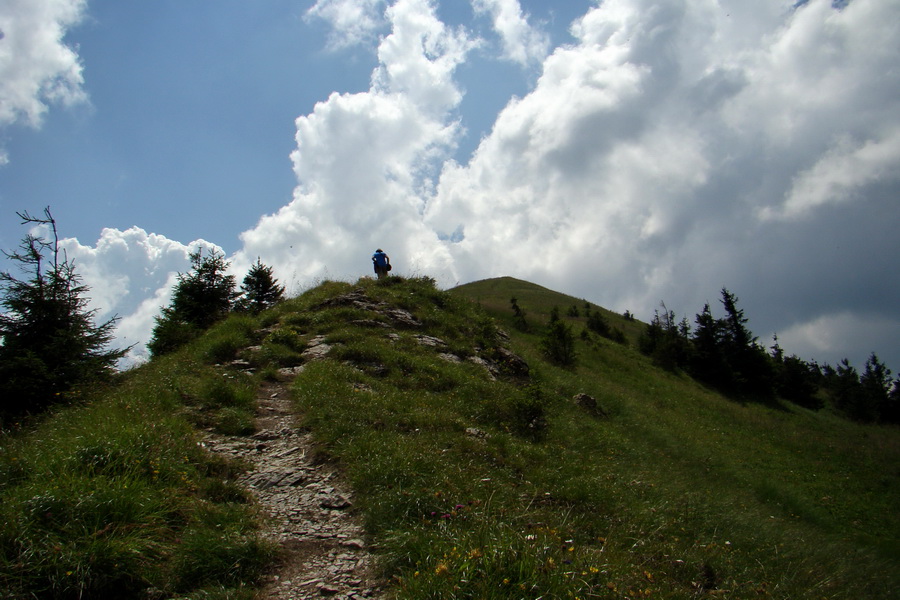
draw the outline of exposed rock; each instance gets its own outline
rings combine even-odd
[[[294,377],[302,373],[305,368],[305,364],[293,367],[287,367],[278,369],[278,373],[283,376],[288,377]]]
[[[529,367],[526,361],[511,351],[505,348],[497,348],[495,351],[501,372],[515,376],[524,377],[528,377],[530,373]]]
[[[340,495],[336,496],[328,497],[320,501],[320,506],[327,509],[338,510],[343,510],[353,505],[348,499]]]
[[[450,353],[438,353],[440,358],[449,362],[456,363],[461,363],[462,359],[458,356],[454,354]]]
[[[488,373],[490,379],[495,380],[498,374],[499,374],[499,370],[494,363],[483,358],[479,356],[469,356],[467,360],[484,368]]]
[[[473,427],[465,428],[466,435],[479,439],[483,439],[488,437],[487,433],[482,430]]]
[[[573,398],[574,402],[581,408],[592,415],[606,417],[607,415],[606,411],[599,406],[595,398],[585,393],[578,393]]]
[[[306,361],[320,360],[325,358],[332,349],[332,345],[325,343],[325,336],[316,336],[309,341],[305,350],[301,353],[301,357]]]
[[[417,342],[421,345],[429,347],[442,348],[447,347],[447,343],[443,340],[439,338],[431,336],[425,335],[416,335],[415,338]]]
[[[529,367],[526,361],[512,352],[504,348],[497,348],[492,350],[495,360],[492,360],[483,356],[474,356],[468,357],[468,360],[485,368],[493,380],[503,375],[526,378],[529,377]]]
[[[384,310],[384,314],[390,318],[395,324],[408,327],[421,327],[422,323],[417,320],[411,313],[403,309],[397,308],[389,308]]]
[[[390,325],[384,322],[371,319],[361,319],[357,320],[351,321],[351,324],[362,327],[380,328],[389,329]]]
[[[330,298],[315,306],[313,309],[333,307],[350,306],[366,310],[377,310],[378,304],[374,302],[369,298],[364,289],[357,288],[346,294]]]
[[[313,308],[324,308],[348,306],[362,310],[371,311],[389,319],[395,326],[412,327],[420,327],[421,323],[407,310],[391,306],[382,302],[376,302],[369,298],[364,289],[358,288],[348,293],[328,299]]]

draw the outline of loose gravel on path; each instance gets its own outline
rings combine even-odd
[[[342,600],[381,599],[385,591],[376,576],[374,558],[368,551],[362,527],[353,512],[353,496],[334,466],[315,462],[314,446],[310,434],[297,429],[296,419],[286,382],[269,382],[258,391],[257,414],[258,433],[248,437],[231,437],[209,434],[204,443],[211,451],[243,460],[251,466],[239,482],[248,489],[271,518],[266,525],[265,535],[279,544],[282,549],[282,559],[268,576],[259,598],[275,600],[301,600],[327,597]]]

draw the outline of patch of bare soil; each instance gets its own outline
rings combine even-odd
[[[251,465],[240,481],[254,496],[270,517],[264,534],[282,547],[282,559],[267,578],[259,598],[269,600],[296,600],[328,597],[343,600],[379,599],[385,595],[382,583],[376,577],[373,557],[368,551],[361,525],[353,513],[353,497],[335,467],[315,461],[315,449],[309,433],[298,430],[286,383],[276,382],[264,385],[258,392],[257,415],[258,433],[248,437],[229,437],[210,434],[205,442],[210,451],[241,459]]]

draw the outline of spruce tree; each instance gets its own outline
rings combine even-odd
[[[826,370],[828,387],[832,394],[835,406],[849,417],[858,421],[872,420],[872,412],[867,409],[864,397],[864,393],[857,370],[849,363],[848,359],[844,357],[835,370],[830,368]]]
[[[226,261],[223,254],[215,250],[210,250],[207,256],[203,256],[202,249],[189,255],[193,269],[185,274],[179,274],[170,305],[162,309],[161,315],[157,317],[152,338],[147,347],[154,356],[171,352],[192,339],[205,329],[227,316],[234,306],[237,297],[235,277],[227,273],[230,263]]]
[[[890,411],[889,404],[890,400],[889,396],[892,385],[891,370],[879,360],[875,353],[872,353],[866,362],[864,371],[859,379],[862,390],[860,412],[863,420],[880,421],[886,421],[885,417]]]
[[[255,314],[264,310],[283,300],[285,288],[279,285],[273,274],[273,269],[261,263],[259,256],[257,261],[250,269],[244,279],[241,287],[242,296],[238,304],[240,309],[249,311]]]
[[[667,309],[664,303],[660,303],[663,310],[661,317],[659,310],[654,311],[654,316],[639,339],[638,346],[641,352],[651,357],[657,365],[669,370],[675,370],[683,368],[689,365],[692,353],[692,349],[689,339],[690,327],[686,319],[677,323],[675,312]],[[624,335],[619,329],[611,329],[597,312],[592,314],[600,317],[604,333],[589,321],[587,326],[603,335],[624,344]]]
[[[549,325],[540,343],[541,349],[550,360],[560,365],[566,366],[574,364],[576,359],[575,344],[575,337],[571,326],[560,319],[558,307],[551,309]]]
[[[774,390],[774,374],[771,361],[763,348],[756,343],[756,339],[747,326],[748,319],[744,315],[744,311],[737,308],[738,297],[722,287],[722,303],[726,312],[726,317],[720,321],[721,338],[720,345],[724,360],[729,366],[733,375],[733,390],[741,395],[749,394],[766,397],[770,397]]]
[[[514,326],[518,329],[525,332],[529,331],[529,325],[526,319],[526,312],[517,304],[517,298],[513,297],[510,300],[511,306],[514,313]]]
[[[723,336],[723,323],[712,315],[710,306],[707,302],[700,313],[695,316],[695,327],[692,339],[694,352],[692,356],[690,369],[693,376],[714,386],[724,389],[730,387],[733,377],[730,365],[726,361],[722,352]]]
[[[99,325],[94,325],[93,318],[97,310],[87,310],[89,288],[82,284],[73,264],[60,250],[56,222],[47,206],[42,217],[34,217],[25,212],[16,214],[22,219],[22,223],[47,226],[52,233],[52,241],[29,233],[22,241],[18,251],[3,254],[17,263],[28,278],[20,279],[8,272],[0,272],[0,285],[4,289],[1,303],[5,311],[0,316],[0,399],[0,412],[9,415],[38,412],[51,404],[61,401],[73,387],[107,377],[113,370],[116,363],[129,349],[108,349],[117,318],[110,319]]]

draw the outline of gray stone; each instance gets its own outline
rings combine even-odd
[[[293,377],[299,375],[305,369],[305,365],[299,365],[299,366],[280,368],[278,371],[279,375],[287,377]]]
[[[443,348],[447,346],[447,343],[443,340],[439,338],[431,336],[425,335],[416,335],[415,338],[418,343],[422,345],[430,347]]]
[[[487,433],[477,428],[470,427],[465,429],[465,432],[468,436],[480,439],[488,438]]]

